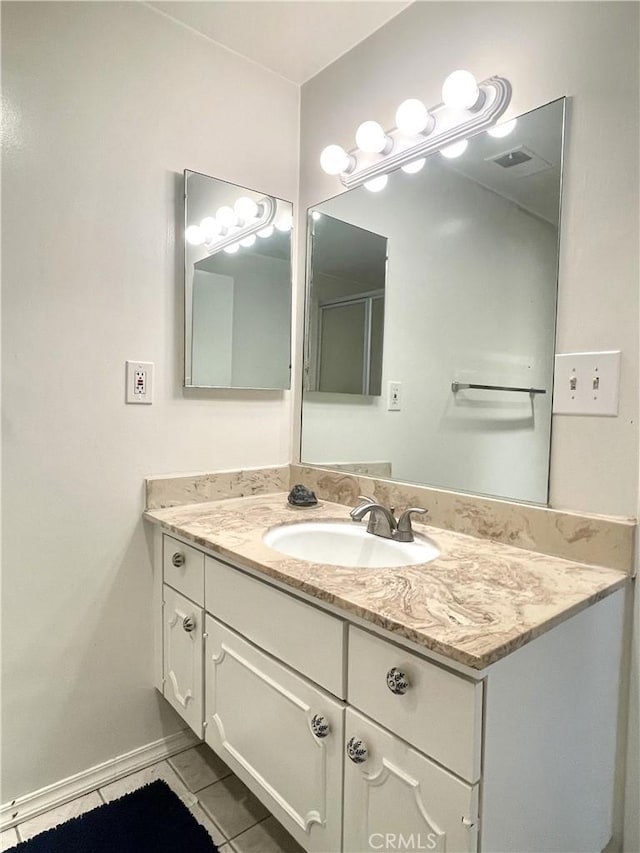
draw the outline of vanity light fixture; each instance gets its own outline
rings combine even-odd
[[[255,235],[265,238],[273,234],[273,224],[278,211],[277,200],[269,195],[256,202],[248,197],[240,197],[233,206],[224,205],[218,209],[215,217],[206,217],[197,225],[192,225],[185,229],[185,238],[190,245],[203,246],[209,256],[223,250],[230,254],[237,252],[240,246],[250,247],[255,241]],[[286,214],[281,217],[281,224],[275,223],[280,230],[291,230],[292,219]]]
[[[468,137],[492,127],[508,107],[511,97],[511,86],[507,79],[495,76],[478,83],[470,72],[459,70],[449,75],[444,82],[441,103],[429,109],[417,98],[406,99],[396,110],[396,128],[385,131],[381,125],[371,120],[361,123],[356,132],[356,148],[349,151],[336,144],[329,145],[322,152],[320,158],[321,167],[327,174],[339,176],[342,184],[348,189],[363,185],[375,192],[383,188],[383,182],[378,180],[399,167],[410,173],[419,169],[418,163],[434,152],[449,148],[449,157],[456,156],[454,144],[466,141]]]

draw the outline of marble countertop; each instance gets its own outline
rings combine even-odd
[[[263,544],[262,533],[274,525],[317,519],[349,521],[349,506],[322,501],[314,508],[294,508],[288,505],[285,492],[148,510],[144,518],[222,557],[241,564],[343,610],[346,617],[355,615],[452,660],[480,671],[570,617],[627,584],[629,576],[621,571],[562,559],[414,522],[415,532],[429,536],[439,548],[441,555],[430,563],[405,567],[367,569],[330,566],[287,557]]]

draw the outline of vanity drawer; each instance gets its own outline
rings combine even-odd
[[[482,723],[482,684],[468,680],[396,645],[352,626],[349,630],[348,702],[435,760],[470,782],[478,781],[480,773]],[[406,674],[408,683],[404,693],[394,693],[388,685],[388,676],[393,686],[392,670]],[[403,690],[403,685],[396,685],[396,689]]]
[[[205,601],[207,611],[266,651],[340,698],[345,698],[345,673],[344,658],[346,623],[266,583],[207,556]]]
[[[163,535],[163,573],[165,582],[200,606],[204,605],[204,554],[196,549],[182,542],[167,535]]]

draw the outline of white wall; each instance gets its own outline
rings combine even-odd
[[[301,165],[300,226],[305,208],[339,192],[339,180],[323,174],[318,165],[319,152],[332,141],[351,149],[356,126],[370,117],[391,128],[397,105],[406,97],[422,97],[428,105],[439,103],[442,80],[457,67],[469,68],[481,79],[497,73],[509,78],[514,88],[509,115],[518,115],[564,95],[571,97],[562,225],[557,351],[622,349],[620,415],[616,418],[554,418],[551,467],[551,505],[606,514],[635,515],[636,509],[638,442],[638,107],[638,4],[621,2],[553,3],[417,2],[303,86],[301,106]]]
[[[182,392],[182,257],[175,224],[181,222],[182,171],[185,167],[292,200],[297,190],[298,89],[291,84],[226,51],[138,3],[2,3],[3,114],[6,122],[3,173],[4,558],[3,563],[3,800],[11,799],[179,729],[178,719],[152,691],[149,541],[141,523],[144,475],[163,472],[256,466],[288,461],[290,404],[288,393]],[[130,358],[156,362],[154,405],[137,407],[124,405],[124,361]]]
[[[551,394],[535,396],[485,392],[451,392],[451,380],[551,389],[558,235],[554,227],[444,165],[437,158],[429,161],[420,175],[394,174],[384,192],[372,196],[365,188],[335,197],[322,205],[323,212],[387,237],[388,267],[386,292],[382,395],[364,401],[350,395],[306,394],[303,406],[303,460],[316,463],[383,459],[391,461],[393,477],[445,488],[499,495],[526,501],[546,502]],[[402,407],[400,412],[388,412],[386,390],[388,381],[402,382]]]

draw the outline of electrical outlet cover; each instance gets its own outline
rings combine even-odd
[[[137,404],[151,404],[153,400],[153,363],[148,362],[126,361],[126,403]]]

